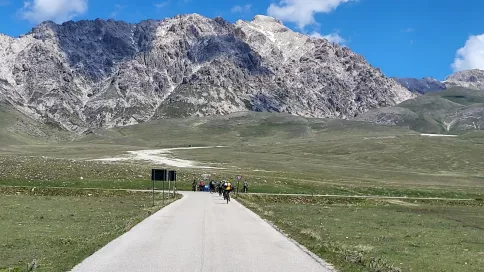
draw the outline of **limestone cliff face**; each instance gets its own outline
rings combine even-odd
[[[469,70],[457,72],[448,77],[444,82],[448,88],[457,86],[458,87],[462,87],[474,89],[479,90],[484,90],[484,70],[474,69],[473,70]]]
[[[394,78],[395,80],[410,91],[417,94],[424,94],[434,92],[438,92],[447,89],[446,85],[443,83],[433,78],[429,77],[426,77],[421,79],[413,78]]]
[[[292,31],[273,18],[258,15],[252,22],[237,21],[234,25],[220,18],[211,19],[194,14],[179,16],[161,21],[150,20],[135,24],[109,20],[69,22],[59,25],[46,21],[22,37],[16,38],[0,35],[0,99],[7,100],[18,109],[39,120],[56,122],[67,130],[81,132],[90,128],[122,126],[159,118],[224,114],[245,110],[282,112],[311,117],[351,118],[372,108],[391,106],[416,96],[396,82],[384,76],[381,71],[368,64],[363,57],[326,40],[313,38]]]

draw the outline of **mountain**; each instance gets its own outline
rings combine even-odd
[[[241,111],[258,111],[281,112],[308,117],[350,118],[374,108],[392,106],[415,96],[366,62],[364,58],[346,48],[322,39],[314,38],[294,32],[275,19],[259,15],[251,22],[240,21],[232,24],[220,18],[210,19],[193,13],[159,21],[149,20],[134,24],[110,20],[67,22],[61,25],[46,21],[17,39],[0,34],[0,96],[21,111],[37,120],[53,122],[70,131],[80,133],[93,128],[123,126],[160,118],[175,117],[220,115]]]
[[[445,90],[452,87],[461,87],[480,90],[484,90],[484,70],[474,69],[473,70],[469,70],[457,72],[449,76],[446,80],[442,82],[430,77],[425,77],[421,79],[413,78],[403,78],[391,77],[396,81],[411,92],[419,94],[424,94],[432,92],[437,92]]]
[[[446,89],[447,88],[445,84],[435,79],[430,77],[426,77],[421,79],[411,78],[399,78],[393,77],[394,81],[395,80],[410,91],[414,93],[423,94],[431,92],[441,91]]]
[[[449,88],[454,86],[458,86],[473,89],[484,90],[484,70],[475,69],[469,70],[457,72],[448,77],[444,82],[447,87]]]
[[[357,117],[356,119],[362,121],[380,124],[402,126],[417,131],[428,133],[463,133],[472,130],[484,130],[484,90],[478,90],[459,87],[451,87],[451,88],[441,92],[430,93],[404,102],[396,106],[372,110]]]

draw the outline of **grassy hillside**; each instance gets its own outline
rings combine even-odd
[[[36,144],[68,139],[70,134],[61,130],[34,120],[17,110],[11,105],[4,101],[0,101],[0,146],[17,145],[25,145]]]
[[[406,127],[413,130],[427,133],[460,134],[470,131],[484,129],[484,91],[475,90],[458,87],[454,87],[442,92],[432,93],[404,102],[395,107],[376,109],[357,117],[358,120],[382,124],[395,125]]]
[[[258,144],[273,143],[279,141],[289,142],[301,139],[314,139],[322,135],[328,138],[337,138],[342,134],[365,135],[375,135],[414,134],[416,133],[403,128],[370,124],[353,121],[326,119],[317,119],[300,117],[287,114],[243,112],[224,116],[204,117],[200,118],[196,117],[181,119],[163,119],[133,126],[104,130],[96,130],[78,141],[93,144],[107,144],[160,147],[174,147],[190,145],[199,146],[216,145],[242,143]]]

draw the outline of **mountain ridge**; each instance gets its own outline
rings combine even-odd
[[[430,77],[425,77],[420,79],[416,78],[405,78],[391,77],[396,81],[411,92],[419,94],[424,94],[432,92],[437,92],[445,90],[454,87],[461,87],[479,90],[484,90],[484,70],[476,69],[472,69],[470,70],[460,71],[450,75],[444,81],[440,81],[434,78]]]
[[[484,90],[484,70],[476,69],[472,69],[470,70],[460,71],[453,74],[445,79],[444,84],[446,84],[447,88],[456,86],[457,87],[462,87],[480,90]]]
[[[292,31],[277,20],[266,16],[257,16],[250,22],[238,21],[234,25],[219,17],[212,19],[195,14],[188,14],[162,20],[148,20],[135,24],[112,20],[70,21],[60,25],[50,22],[44,22],[19,38],[0,36],[0,94],[18,109],[37,120],[55,122],[69,131],[81,133],[91,128],[125,126],[159,118],[216,115],[248,110],[255,111],[283,112],[308,117],[351,118],[376,107],[392,106],[415,96],[372,66],[361,56],[344,47]]]

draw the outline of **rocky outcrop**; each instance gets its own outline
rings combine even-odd
[[[447,88],[445,84],[433,78],[429,77],[425,77],[421,79],[413,78],[392,78],[394,79],[404,87],[408,89],[410,91],[414,93],[420,94],[424,94],[432,92],[436,92],[445,90]]]
[[[473,70],[469,70],[457,72],[448,77],[444,82],[447,88],[458,86],[456,87],[462,87],[480,90],[484,90],[484,70],[474,69]]]
[[[150,20],[135,24],[109,20],[69,22],[59,25],[49,22],[43,23],[19,39],[0,35],[0,96],[25,113],[39,120],[56,122],[67,130],[81,132],[91,128],[129,125],[157,118],[216,115],[248,110],[281,112],[310,117],[351,118],[373,108],[391,106],[414,97],[412,93],[367,63],[363,57],[345,48],[322,39],[312,38],[292,31],[273,18],[258,15],[252,22],[239,21],[233,25],[220,18],[211,19],[194,14],[179,16],[161,21]]]

